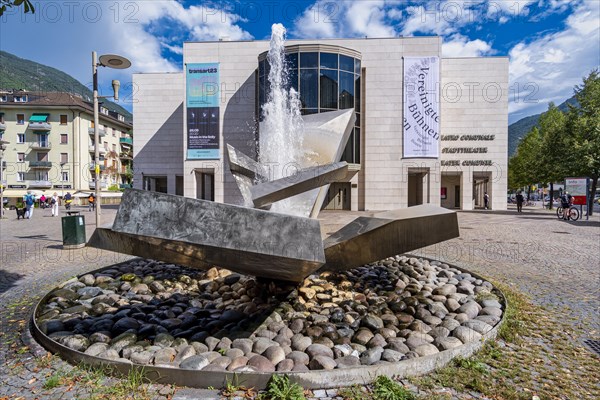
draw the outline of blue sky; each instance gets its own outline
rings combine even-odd
[[[259,40],[269,38],[272,23],[281,22],[288,30],[288,38],[373,37],[439,35],[444,38],[443,57],[508,56],[510,60],[509,122],[513,122],[523,117],[546,110],[548,102],[560,103],[572,95],[574,85],[581,83],[581,78],[600,65],[600,0],[594,0],[344,0],[289,1],[281,0],[239,1],[114,0],[74,1],[32,0],[37,9],[36,15],[24,15],[16,10],[8,10],[0,20],[0,49],[31,60],[63,70],[85,84],[91,82],[91,52],[123,54],[132,61],[133,67],[125,71],[102,69],[100,75],[102,92],[109,93],[111,79],[121,79],[124,92],[122,105],[131,110],[131,73],[180,71],[182,67],[182,42],[187,41],[217,40],[224,37],[234,40]]]

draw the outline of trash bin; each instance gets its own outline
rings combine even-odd
[[[63,247],[65,249],[71,249],[84,247],[86,243],[85,222],[84,216],[78,215],[68,216],[62,217],[62,225]]]

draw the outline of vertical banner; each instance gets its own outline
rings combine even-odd
[[[220,114],[219,102],[220,94],[219,63],[195,63],[186,65],[186,97],[187,119],[187,159],[216,159],[220,158],[219,146],[220,130],[219,118]]]
[[[588,178],[565,178],[565,189],[573,198],[573,204],[578,205],[583,205],[587,204],[587,197],[589,189],[589,182]]]
[[[440,80],[439,57],[404,57],[404,82],[403,157],[439,158],[440,119],[439,108],[439,90]]]

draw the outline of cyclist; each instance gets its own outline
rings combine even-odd
[[[572,204],[572,196],[567,192],[569,191],[565,191],[562,195],[560,199],[561,199],[561,205],[563,209],[563,218],[566,222],[569,218],[570,207]]]

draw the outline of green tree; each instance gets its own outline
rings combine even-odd
[[[34,13],[35,9],[33,5],[30,0],[0,0],[0,16],[2,16],[7,9],[14,7],[18,7],[22,5],[24,6],[24,13],[30,13],[28,12]]]
[[[563,181],[565,177],[571,174],[573,169],[573,155],[571,143],[572,141],[567,132],[567,120],[566,115],[557,108],[554,103],[550,103],[547,112],[541,115],[539,121],[539,125],[542,138],[542,143],[540,149],[539,157],[543,170],[540,181],[550,183],[550,198],[554,198],[553,182]],[[550,207],[552,207],[552,201],[550,201]]]
[[[575,107],[571,106],[568,115],[568,131],[573,154],[572,161],[572,176],[585,176],[591,178],[592,183],[588,195],[588,201],[591,203],[593,201],[598,179],[600,176],[600,76],[597,69],[591,72],[583,81],[583,85],[577,85],[574,90],[579,106]],[[590,207],[590,214],[592,214],[593,207]]]
[[[510,189],[516,189],[539,182],[543,180],[545,170],[540,162],[540,158],[542,143],[542,137],[537,127],[532,128],[521,141],[514,156],[509,161],[509,172],[508,176],[509,182]]]

